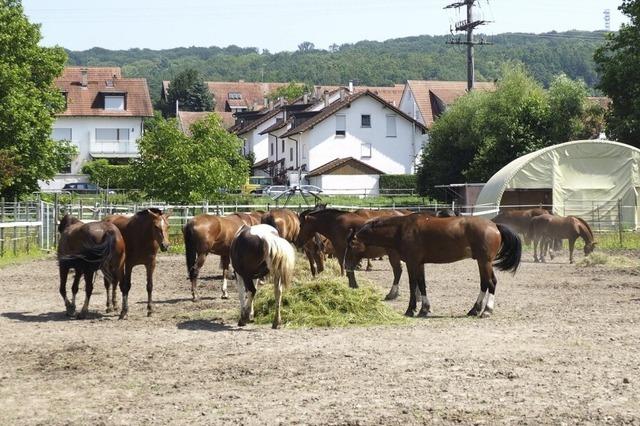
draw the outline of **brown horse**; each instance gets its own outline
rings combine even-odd
[[[366,222],[365,218],[354,213],[333,209],[320,209],[302,212],[300,216],[301,226],[296,244],[299,248],[312,239],[315,233],[319,233],[328,238],[334,248],[336,256],[340,261],[341,274],[344,274],[344,258],[347,247],[347,237],[351,229],[359,229]],[[387,300],[395,299],[398,295],[398,285],[402,271],[401,261],[395,250],[367,244],[366,246],[362,246],[359,252],[361,258],[376,258],[388,254],[394,277],[390,292],[386,296]],[[349,280],[349,286],[357,289],[357,283],[352,269],[347,275]]]
[[[546,251],[546,244],[553,239],[567,239],[569,242],[569,257],[570,263],[573,263],[573,254],[575,242],[579,236],[584,240],[584,252],[585,256],[589,255],[595,248],[596,244],[593,233],[587,222],[580,218],[575,216],[562,217],[554,215],[547,214],[532,218],[529,233],[532,237],[534,242],[534,262],[545,262],[544,255]],[[540,243],[540,256],[538,257],[536,250]]]
[[[372,209],[356,209],[353,213],[358,215],[368,220],[369,219],[377,217],[396,216],[409,214],[413,213],[409,210],[403,209],[398,210],[386,209],[380,209],[376,210]],[[365,269],[367,272],[372,270],[371,258],[366,258],[367,263]]]
[[[123,237],[117,227],[110,223],[100,222],[84,223],[69,215],[65,215],[60,222],[58,229],[60,233],[60,239],[57,250],[60,278],[60,286],[59,291],[64,301],[67,314],[73,317],[76,307],[76,296],[82,274],[85,280],[85,298],[83,306],[77,317],[81,319],[86,317],[90,298],[93,290],[93,281],[95,272],[100,269],[104,276],[114,287],[114,294],[116,283],[121,282],[124,273],[125,257],[125,245]],[[69,269],[75,269],[75,274],[72,289],[72,302],[67,299],[66,285]],[[107,303],[109,303],[109,294],[107,290]]]
[[[202,214],[193,218],[185,225],[183,229],[188,275],[191,282],[192,297],[194,302],[199,299],[196,288],[198,275],[209,253],[219,255],[223,278],[222,289],[222,299],[228,298],[227,285],[230,264],[229,251],[235,234],[242,225],[250,226],[256,222],[256,218],[246,213],[236,213],[228,216],[218,216],[206,214]]]
[[[147,316],[151,316],[153,311],[152,297],[153,287],[153,275],[156,265],[156,257],[158,250],[166,251],[169,247],[169,227],[168,216],[156,208],[150,208],[138,212],[132,216],[114,215],[106,217],[104,221],[112,223],[119,229],[124,239],[126,247],[126,261],[124,277],[122,288],[123,298],[120,319],[126,318],[128,314],[128,296],[131,286],[131,276],[133,267],[137,265],[144,265],[146,270],[147,291],[148,295],[147,310]],[[116,309],[115,291],[111,307],[108,300],[107,298],[107,312]],[[109,283],[105,278],[105,288],[109,294]]]
[[[523,210],[507,209],[502,209],[492,220],[493,222],[503,224],[508,226],[515,232],[522,235],[526,244],[528,244],[531,239],[529,233],[531,220],[535,217],[546,214],[551,214],[548,210],[541,208],[534,208]]]
[[[254,280],[270,275],[273,281],[276,305],[272,328],[278,328],[281,323],[281,298],[283,290],[290,285],[295,265],[295,251],[288,241],[278,236],[278,231],[270,225],[261,224],[249,227],[245,225],[241,227],[232,243],[230,251],[231,262],[235,270],[240,304],[240,317],[238,325],[243,327],[250,320],[253,313],[253,301],[256,291]]]
[[[352,270],[359,258],[358,245],[363,243],[395,250],[406,264],[409,276],[410,294],[409,307],[404,315],[413,316],[416,308],[416,288],[421,292],[422,304],[418,316],[427,316],[430,311],[430,305],[427,297],[424,270],[424,263],[449,263],[468,258],[477,260],[480,276],[480,292],[477,300],[467,315],[488,316],[493,312],[497,280],[493,270],[494,266],[501,270],[516,271],[521,259],[521,241],[508,227],[477,217],[458,217],[440,218],[419,214],[406,215],[408,216],[376,218],[370,220],[358,229],[354,229],[350,234],[345,261],[347,268]]]

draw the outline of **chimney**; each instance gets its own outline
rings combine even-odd
[[[346,90],[344,87],[341,87],[340,90],[340,101],[344,101],[346,98],[347,97]]]
[[[329,106],[329,96],[327,92],[325,91],[324,95],[323,93],[324,106],[327,107]]]
[[[86,88],[88,85],[88,68],[84,67],[82,68],[81,69],[81,86]]]
[[[268,101],[269,101],[267,97],[264,97],[263,100],[263,105],[264,107],[268,107]]]
[[[353,94],[354,90],[353,80],[349,80],[348,89],[349,89],[349,93],[352,94]]]
[[[303,98],[303,104],[307,104],[309,99],[309,97],[307,93],[304,93]]]

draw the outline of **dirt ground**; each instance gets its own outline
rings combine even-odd
[[[0,269],[0,424],[352,424],[485,424],[640,423],[640,275],[602,267],[583,269],[567,263],[566,256],[546,265],[531,263],[529,253],[516,276],[500,272],[494,317],[487,319],[465,318],[478,293],[477,267],[471,260],[448,265],[426,265],[433,318],[412,320],[408,326],[334,329],[280,329],[251,325],[241,330],[234,323],[238,305],[233,282],[230,300],[221,300],[216,257],[205,264],[201,303],[191,302],[183,256],[164,256],[159,259],[155,285],[156,314],[146,317],[146,292],[141,269],[134,277],[129,320],[118,322],[116,314],[104,314],[105,293],[102,285],[97,285],[92,299],[90,320],[67,319],[57,288],[58,280],[55,260],[44,260]],[[387,261],[374,261],[374,269],[365,275],[386,291],[391,277]],[[391,305],[400,312],[405,311],[408,297],[406,274],[401,282],[401,298]]]

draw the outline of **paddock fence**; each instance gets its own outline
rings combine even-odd
[[[41,251],[50,252],[56,248],[59,235],[56,226],[65,214],[70,214],[84,221],[98,221],[109,215],[116,214],[132,214],[144,208],[156,207],[170,213],[169,221],[172,243],[181,242],[181,229],[188,220],[202,213],[221,215],[258,210],[264,211],[283,206],[279,204],[218,204],[205,202],[200,204],[181,205],[153,202],[129,203],[125,204],[97,203],[86,204],[81,201],[70,203],[52,203],[43,201],[9,202],[0,199],[0,257],[13,254]],[[553,212],[562,215],[576,215],[587,221],[595,232],[615,236],[621,247],[625,245],[625,241],[637,241],[638,213],[638,206],[624,205],[620,202],[603,203],[582,200],[578,202],[565,202],[562,211]],[[330,205],[330,207],[347,210],[367,208],[376,210],[401,208],[417,212],[427,210],[434,211],[444,209],[453,210],[464,216],[476,216],[493,217],[502,208],[527,208],[542,207],[551,210],[553,206],[537,205],[498,206],[488,205],[463,206],[452,204],[441,204],[436,203],[425,205],[405,205],[377,206],[372,204],[366,205]],[[308,204],[297,204],[285,206],[298,212],[315,207]]]

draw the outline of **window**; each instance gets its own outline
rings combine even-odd
[[[129,129],[96,129],[96,141],[129,141]]]
[[[122,95],[113,96],[111,95],[105,95],[104,98],[105,110],[125,110],[125,97]]]
[[[371,116],[367,114],[368,115],[361,115],[361,127],[364,128],[370,128],[371,126]]]
[[[345,136],[346,134],[346,115],[336,115],[336,136]]]
[[[285,142],[284,138],[281,142],[282,146],[281,150],[283,154],[285,151]]]
[[[302,159],[306,159],[307,158],[306,155],[306,144],[302,144],[302,151],[301,156],[302,154]]]
[[[272,142],[270,145],[270,156],[273,156],[274,154],[274,145]]]
[[[290,160],[288,161],[293,162],[293,147],[290,147]]]
[[[55,141],[63,141],[61,140],[71,141],[72,139],[72,129],[70,128],[54,128],[52,134],[52,139]]]
[[[386,118],[386,136],[389,137],[395,137],[397,136],[396,123],[396,115],[387,115]]]
[[[228,99],[238,99],[236,100],[242,99],[241,93],[237,92],[229,92],[228,95]]]
[[[362,143],[361,146],[361,158],[371,158],[371,152],[372,148],[371,147],[371,143]]]

